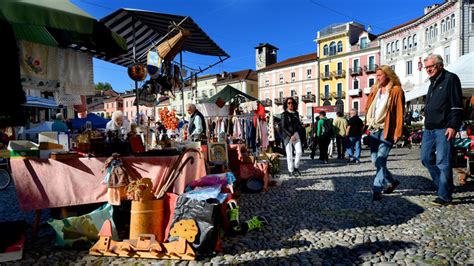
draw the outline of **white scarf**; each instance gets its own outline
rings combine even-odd
[[[379,87],[373,101],[370,106],[367,113],[367,123],[369,129],[378,130],[384,127],[386,117],[388,109],[388,102],[390,98],[390,92],[393,85],[392,82],[389,82],[386,87],[387,87],[386,91],[387,95],[386,97],[380,97],[381,88]],[[380,100],[382,102],[377,102]]]

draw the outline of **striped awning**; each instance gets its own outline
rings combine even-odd
[[[128,9],[120,9],[101,19],[106,26],[121,36],[125,39],[128,47],[127,53],[117,57],[98,56],[97,57],[109,62],[127,67],[133,63],[133,32],[135,28],[135,43],[136,55],[140,62],[144,63],[147,60],[146,53],[151,46],[156,44],[162,37],[166,35],[172,22],[178,24],[183,28],[191,31],[192,35],[187,38],[184,43],[182,49],[185,51],[203,55],[223,57],[229,57],[229,55],[216,44],[190,17],[158,13],[147,11]],[[173,33],[168,36],[172,37],[177,33]]]
[[[58,106],[55,100],[51,99],[41,98],[42,97],[27,96],[26,99],[27,101],[22,105],[24,106],[31,107],[50,108],[58,108]]]

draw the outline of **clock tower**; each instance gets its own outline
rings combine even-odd
[[[259,70],[266,67],[271,65],[277,62],[277,52],[278,48],[268,43],[260,43],[259,45],[255,47],[256,51],[256,70]]]

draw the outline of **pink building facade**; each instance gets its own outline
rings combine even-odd
[[[258,71],[259,100],[265,103],[266,108],[275,114],[279,114],[283,112],[283,102],[288,97],[294,97],[298,102],[298,112],[303,116],[309,119],[312,115],[312,107],[317,105],[316,99],[317,85],[317,75],[318,71],[317,64],[317,53],[312,53],[288,59],[277,63],[272,64],[259,70]]]
[[[359,115],[364,116],[365,112],[367,97],[373,84],[375,84],[375,70],[380,63],[380,47],[379,42],[375,36],[365,31],[360,33],[358,40],[359,41],[351,46],[351,50],[348,56],[347,83],[348,92],[347,94],[349,106],[349,109],[358,109]]]

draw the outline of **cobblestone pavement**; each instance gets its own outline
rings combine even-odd
[[[289,177],[284,173],[277,179],[280,185],[270,188],[269,193],[243,194],[239,200],[241,207],[241,221],[256,215],[265,216],[270,223],[263,230],[250,232],[245,235],[224,238],[224,253],[189,264],[197,264],[316,265],[350,264],[377,265],[445,265],[474,264],[474,187],[471,183],[463,187],[458,187],[452,206],[432,207],[429,202],[434,199],[434,190],[426,170],[419,161],[419,149],[393,149],[389,161],[389,168],[401,184],[394,194],[385,196],[381,202],[372,202],[371,191],[374,169],[368,158],[368,151],[364,149],[362,163],[348,165],[342,161],[332,160],[326,165],[304,158],[301,169],[304,174],[300,177]],[[34,243],[28,242],[22,263],[63,264],[67,263],[90,264],[169,264],[169,261],[144,260],[117,258],[101,258],[87,255],[87,251],[61,250],[53,247],[54,235],[46,224],[41,230],[39,240]],[[0,220],[22,219],[32,222],[33,214],[20,212],[15,201],[14,186],[5,191],[0,191]],[[287,169],[283,159],[281,169]],[[43,221],[49,217],[46,212]],[[189,262],[175,262],[181,265]]]

